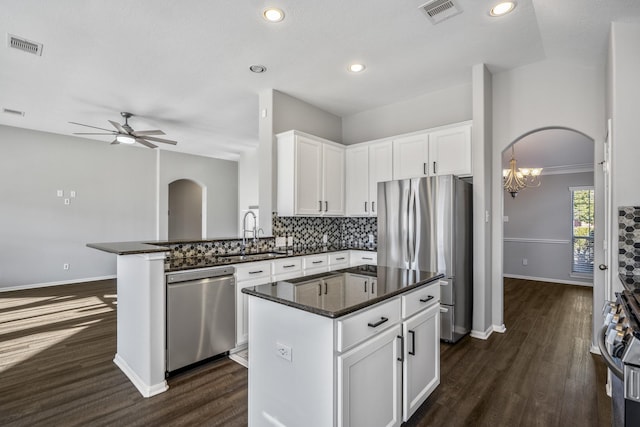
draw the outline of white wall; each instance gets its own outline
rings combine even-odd
[[[168,184],[179,179],[188,179],[196,182],[203,187],[206,194],[205,237],[210,238],[224,238],[237,237],[238,205],[238,162],[179,153],[170,151],[158,150],[159,160],[158,186],[159,202],[159,225],[158,234],[160,239],[166,239],[168,232]]]
[[[0,240],[0,290],[39,284],[74,281],[115,275],[116,256],[85,247],[90,242],[142,240],[155,238],[155,209],[156,203],[155,180],[155,152],[146,148],[117,145],[74,137],[4,126],[0,126]],[[77,197],[71,198],[69,206],[63,204],[65,198],[69,198],[71,190],[76,191]],[[55,196],[58,189],[64,190],[64,199]],[[63,263],[71,264],[68,271],[63,270]]]
[[[346,144],[352,144],[401,134],[472,119],[472,85],[470,83],[416,96],[411,99],[373,109],[342,118],[342,141]]]
[[[596,66],[590,67],[577,65],[570,62],[558,60],[546,60],[504,72],[493,75],[493,128],[494,132],[492,184],[493,188],[493,229],[492,234],[493,278],[493,325],[503,324],[502,302],[503,304],[502,253],[503,230],[502,226],[503,198],[501,168],[502,151],[511,143],[524,134],[536,129],[552,126],[566,127],[584,133],[596,141],[596,162],[601,160],[601,154],[598,150],[605,135],[605,125],[604,121],[605,103],[604,84],[605,80],[604,67]],[[603,298],[602,280],[595,276],[594,307],[602,304]],[[601,252],[596,252],[596,264],[600,263]]]
[[[640,150],[638,120],[638,104],[640,97],[640,25],[615,22],[612,26],[611,32],[610,63],[608,83],[611,113],[613,123],[612,158],[612,194],[613,216],[612,221],[613,233],[617,232],[617,214],[616,207],[621,206],[640,206],[640,189],[638,185],[638,166],[640,159]],[[612,278],[614,292],[621,290],[621,285],[616,276]],[[612,274],[617,270],[612,264],[609,269]],[[613,246],[614,257],[617,252],[617,246]]]
[[[538,188],[523,189],[515,198],[508,196],[504,198],[504,214],[509,220],[504,223],[504,274],[510,276],[525,277],[553,282],[592,285],[592,278],[571,277],[572,248],[571,243],[572,233],[571,220],[572,216],[570,187],[593,186],[593,173],[576,173],[572,174],[544,175],[541,178],[542,185]],[[527,265],[523,265],[522,259],[527,259]]]

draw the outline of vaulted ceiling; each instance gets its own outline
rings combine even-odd
[[[434,26],[419,8],[427,0],[312,1],[278,0],[269,1],[139,0],[0,0],[0,34],[11,34],[44,44],[41,57],[5,47],[0,50],[0,107],[26,112],[24,117],[0,113],[0,124],[65,134],[83,130],[67,122],[71,121],[109,128],[108,120],[122,122],[119,112],[128,110],[136,115],[128,122],[136,129],[163,129],[169,138],[179,140],[177,147],[161,147],[195,154],[232,159],[258,144],[258,93],[263,90],[274,88],[342,117],[447,87],[470,82],[471,66],[485,62],[494,73],[548,58],[560,57],[590,65],[603,66],[611,20],[640,22],[640,2],[633,0],[518,0],[516,10],[503,18],[492,18],[487,12],[496,1],[480,0],[454,0],[463,12]],[[277,24],[265,22],[261,13],[266,6],[277,6],[285,11],[285,19]],[[362,74],[348,73],[347,65],[360,61],[368,66]],[[267,66],[267,73],[255,74],[248,70],[253,63]],[[96,136],[107,143],[113,138]]]

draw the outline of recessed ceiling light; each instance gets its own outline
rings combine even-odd
[[[351,72],[355,73],[359,73],[365,70],[365,68],[366,68],[364,64],[356,63],[349,65],[348,70]]]
[[[516,7],[516,3],[511,1],[505,1],[507,2],[502,2],[497,4],[490,10],[489,14],[494,17],[502,16],[511,12]]]
[[[267,68],[265,66],[257,64],[253,65],[252,65],[249,67],[250,71],[254,72],[255,73],[262,73],[266,72]]]
[[[264,19],[270,22],[276,23],[282,21],[284,18],[284,13],[281,9],[275,8],[268,8],[263,11],[263,15]]]

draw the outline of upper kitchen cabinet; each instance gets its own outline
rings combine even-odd
[[[346,214],[354,216],[377,216],[377,183],[393,179],[392,170],[393,165],[392,160],[393,152],[392,141],[372,144],[360,144],[346,148],[346,198]]]
[[[277,210],[279,215],[284,216],[302,215],[307,216],[332,215],[345,215],[345,151],[344,147],[336,143],[296,131],[289,131],[277,135]]]
[[[393,139],[393,179],[403,179],[427,176],[452,174],[462,176],[472,175],[471,150],[471,126],[468,122],[443,128]]]

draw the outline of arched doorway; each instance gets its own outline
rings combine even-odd
[[[602,242],[605,230],[604,205],[605,191],[602,185],[603,178],[602,171],[595,163],[594,157],[599,158],[602,147],[602,141],[596,141],[591,137],[575,129],[554,126],[535,129],[520,136],[511,142],[502,152],[502,166],[508,165],[511,155],[512,147],[515,147],[515,157],[519,167],[544,167],[541,188],[523,189],[515,199],[501,187],[503,196],[498,196],[501,202],[503,217],[501,223],[501,273],[506,277],[520,276],[544,279],[560,283],[592,285],[593,304],[594,308],[602,304],[603,282],[596,278],[596,270],[590,280],[572,275],[570,259],[573,255],[571,187],[578,188],[591,186],[594,190],[595,230],[592,236],[592,242]],[[555,203],[562,203],[562,220],[566,225],[558,232],[535,235],[535,233],[521,234],[522,223],[528,223],[538,233],[551,230],[555,225],[540,216],[538,208],[544,209],[554,205],[543,206],[542,203],[553,203],[553,201],[541,201],[541,195],[546,187],[564,185],[562,191],[556,191],[557,198]],[[534,273],[536,263],[545,262],[545,258],[559,261],[564,278],[546,268],[543,274]],[[524,255],[523,249],[514,249],[516,245],[544,247],[543,258],[537,259]],[[516,203],[530,198],[536,200],[536,209],[511,209]],[[600,244],[592,246],[591,260],[607,258]],[[511,214],[527,217],[518,224],[513,224],[513,217],[505,218]],[[500,300],[504,298],[504,290],[501,279],[499,284]],[[582,183],[577,179],[578,175],[589,176],[590,179]],[[516,265],[520,272],[509,271]],[[562,253],[563,261],[555,254]]]
[[[168,240],[187,239],[198,239],[203,238],[203,201],[204,191],[203,187],[191,180],[185,179],[180,179],[169,183],[168,200],[169,211],[168,214]]]

